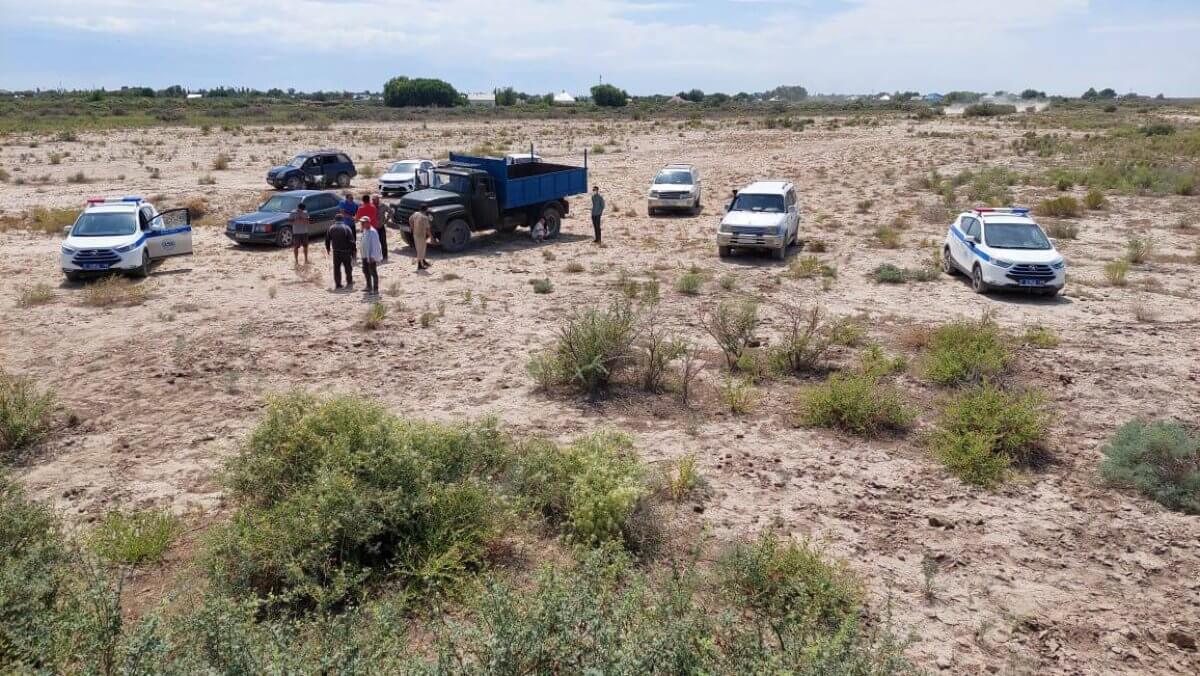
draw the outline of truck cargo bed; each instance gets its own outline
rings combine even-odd
[[[449,158],[452,163],[473,166],[485,171],[496,181],[497,200],[501,209],[511,210],[552,201],[587,192],[587,168],[543,162],[509,165],[503,158],[479,157],[451,153]]]

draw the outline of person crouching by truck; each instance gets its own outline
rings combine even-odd
[[[353,288],[353,277],[352,272],[355,249],[355,234],[353,228],[346,223],[347,216],[343,210],[327,232],[325,240],[325,246],[327,254],[332,251],[333,258],[335,289],[342,289],[342,273],[344,269],[348,288]]]
[[[378,265],[382,258],[382,249],[377,230],[368,217],[364,216],[359,219],[361,234],[359,249],[363,274],[366,281],[366,294],[371,295],[379,295],[379,287]]]

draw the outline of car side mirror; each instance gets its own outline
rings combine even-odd
[[[979,244],[979,238],[974,235],[968,235],[966,238],[967,242],[972,245],[976,245]]]
[[[69,237],[71,232],[73,228],[73,225],[68,225],[63,227],[63,234],[65,237]]]

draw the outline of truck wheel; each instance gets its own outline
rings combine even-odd
[[[941,266],[944,273],[951,276],[956,276],[958,271],[951,257],[950,247],[944,246],[942,253],[942,264]]]
[[[280,247],[291,247],[293,240],[293,233],[291,228],[286,226],[279,230],[276,236],[276,244]]]
[[[410,247],[415,247],[415,239],[412,233],[408,231],[401,231],[401,236],[406,245]]]
[[[456,219],[449,222],[443,229],[440,237],[440,241],[442,250],[451,253],[459,252],[466,248],[471,236],[470,229],[466,221],[460,219]]]
[[[304,182],[302,177],[298,175],[293,175],[286,180],[286,185],[289,190],[301,190],[304,186]]]
[[[561,230],[561,222],[562,216],[560,211],[554,207],[546,207],[542,213],[542,217],[545,221],[547,238],[557,238]]]
[[[343,172],[337,175],[336,180],[338,186],[342,188],[350,187],[351,178],[348,173]]]
[[[720,258],[728,258],[732,256],[732,251],[733,247],[729,246],[718,246],[718,253]]]
[[[971,285],[973,291],[979,294],[984,294],[988,293],[989,289],[988,285],[984,282],[980,266],[976,265],[973,269],[971,277]]]

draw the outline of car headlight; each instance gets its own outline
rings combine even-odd
[[[78,252],[78,250],[65,244],[63,244],[61,248],[62,253],[65,254],[72,255]]]
[[[659,191],[655,190],[651,190],[649,194],[650,197],[655,198],[659,197],[660,195]]]
[[[257,233],[267,233],[271,232],[272,225],[268,224],[254,224],[253,231]]]
[[[127,253],[131,251],[136,247],[134,243],[129,244],[114,248],[114,251],[118,253]]]
[[[998,267],[1006,269],[1012,267],[1013,263],[1009,262],[999,259],[993,259],[991,261],[992,264]]]
[[[1059,259],[1051,264],[1053,268],[1057,270],[1061,270],[1065,268],[1065,259]]]

